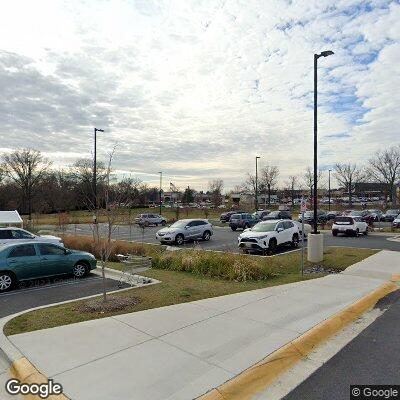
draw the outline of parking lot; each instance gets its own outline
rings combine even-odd
[[[326,246],[356,247],[361,248],[382,249],[400,251],[400,242],[388,240],[391,236],[371,233],[367,236],[353,237],[345,237],[343,236],[333,237],[330,232],[324,233]],[[228,227],[221,227],[215,226],[213,235],[210,241],[206,242],[200,241],[197,243],[189,242],[180,247],[188,248],[199,247],[208,250],[238,252],[237,242],[237,238],[241,231],[234,232]],[[137,226],[131,226],[121,225],[116,227],[113,237],[116,239],[123,240],[148,243],[155,244],[160,244],[154,235],[161,227],[148,227],[143,230]],[[71,225],[67,227],[67,232],[79,235],[92,235],[91,225],[86,224],[82,224],[77,226]],[[282,252],[292,250],[288,247],[280,250]],[[105,230],[105,224],[101,227]]]
[[[0,294],[0,318],[25,310],[36,307],[64,301],[71,300],[102,293],[103,286],[101,278],[93,273],[82,279],[77,279],[69,276],[40,279],[24,282],[20,286],[14,290]],[[114,291],[119,289],[117,280],[106,279],[106,287],[107,291]],[[122,288],[130,287],[123,283]]]

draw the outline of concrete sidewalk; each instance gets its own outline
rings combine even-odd
[[[342,310],[378,288],[394,274],[400,274],[400,253],[383,251],[348,269],[345,273],[293,284],[262,289],[134,313],[18,335],[11,336],[10,340],[43,374],[62,384],[67,395],[74,400],[124,400],[193,399],[229,380],[321,322]]]

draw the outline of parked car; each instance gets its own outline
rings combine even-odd
[[[198,219],[183,219],[179,220],[170,226],[162,229],[157,232],[156,235],[157,240],[164,244],[167,243],[174,243],[178,245],[182,245],[185,241],[201,239],[205,241],[209,241],[213,233],[213,228],[211,224],[208,220]]]
[[[327,211],[326,213],[326,217],[328,221],[333,220],[338,216],[342,214],[341,213],[340,211],[334,211],[330,210],[332,211]]]
[[[253,226],[258,222],[258,218],[254,217],[252,214],[246,213],[242,213],[240,214],[233,214],[230,219],[229,224],[230,228],[234,231],[238,229],[245,229],[249,228]]]
[[[368,224],[362,220],[362,217],[356,216],[352,217],[348,216],[340,216],[335,218],[334,222],[332,226],[332,232],[333,236],[337,236],[340,232],[346,235],[354,236],[358,236],[360,234],[368,235]]]
[[[255,212],[254,211],[253,216],[256,218],[258,218],[258,220],[263,220],[264,217],[271,213],[271,210],[259,210]]]
[[[288,219],[292,219],[292,214],[288,211],[272,211],[272,212],[265,216],[263,218],[264,222],[266,220]]]
[[[392,225],[392,227],[395,228],[400,228],[400,214],[393,220]]]
[[[148,226],[153,225],[157,226],[160,225],[165,226],[167,222],[167,220],[163,217],[157,214],[153,214],[147,213],[149,214],[140,214],[136,219],[135,217],[135,222],[139,224],[140,225]]]
[[[43,235],[41,236],[33,234],[23,229],[15,227],[8,227],[6,228],[0,228],[0,244],[18,243],[22,243],[28,241],[39,240],[45,242],[53,243],[63,245],[62,238],[50,235]]]
[[[230,219],[232,215],[237,214],[245,213],[245,211],[241,211],[239,210],[237,211],[229,211],[221,214],[220,217],[220,221],[223,222],[229,222]]]
[[[304,240],[307,240],[308,238],[308,234],[311,233],[312,229],[312,227],[310,224],[304,223]],[[302,227],[302,223],[298,221],[293,221],[295,225],[297,225],[299,232],[299,239],[302,240],[303,234]]]
[[[382,215],[382,219],[380,220],[387,222],[393,222],[396,217],[400,214],[400,210],[396,209],[388,209],[385,214]]]
[[[279,246],[290,244],[294,248],[298,246],[299,240],[299,233],[297,225],[294,221],[288,220],[270,220],[257,223],[254,227],[247,229],[238,236],[238,246],[244,253],[253,252],[260,252],[264,254],[275,252]]]
[[[306,211],[304,214],[304,222],[308,224],[314,225],[314,212],[315,211],[311,210],[310,211]],[[317,210],[317,224],[326,223],[328,219],[326,215],[326,212],[322,210]],[[302,222],[302,214],[300,214],[298,220],[300,222]]]
[[[38,240],[22,243],[14,243],[6,244],[0,247],[0,293],[10,289],[21,281],[58,275],[71,274],[78,278],[85,276],[92,270],[96,268],[96,259],[92,254],[80,251],[70,250],[56,244]]]
[[[381,210],[375,209],[368,209],[369,215],[376,221],[382,220],[382,216],[383,214]]]

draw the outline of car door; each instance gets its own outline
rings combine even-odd
[[[286,242],[292,242],[293,236],[293,234],[297,231],[298,233],[298,231],[297,227],[296,229],[294,223],[290,221],[284,221],[285,232],[285,236]]]
[[[64,248],[50,243],[40,243],[38,247],[40,255],[40,266],[42,276],[48,276],[68,273],[72,271],[72,264]]]
[[[11,248],[9,253],[7,257],[7,264],[10,269],[15,272],[16,275],[19,280],[30,279],[36,278],[41,276],[41,263],[39,255],[38,255],[34,244],[22,244],[20,245],[16,245]]]
[[[283,243],[285,243],[285,231],[284,227],[283,222],[279,222],[276,226],[275,231],[276,229],[277,235],[276,233],[277,243],[279,245]]]
[[[192,239],[195,237],[196,229],[197,227],[195,226],[196,222],[197,221],[192,221],[188,223],[185,228],[185,238]]]

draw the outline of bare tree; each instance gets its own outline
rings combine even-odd
[[[215,208],[222,204],[222,193],[224,185],[223,180],[219,179],[214,179],[216,180],[209,181],[208,185],[209,189],[209,191],[211,194],[211,198],[213,205]]]
[[[286,184],[287,187],[290,192],[291,196],[291,202],[293,207],[294,205],[295,191],[298,186],[299,180],[298,176],[292,175],[293,176],[289,176],[289,178]]]
[[[93,159],[79,159],[71,166],[72,174],[75,179],[79,195],[81,198],[80,200],[90,209],[94,209],[95,205],[94,193],[93,180]],[[97,186],[100,191],[103,184],[106,179],[107,170],[104,163],[97,161],[97,175],[96,179],[97,183]]]
[[[352,198],[355,187],[355,184],[359,182],[365,177],[365,173],[362,169],[358,168],[356,164],[346,163],[336,163],[335,166],[335,176],[340,185],[346,190],[348,191],[349,197],[349,205],[352,206]]]
[[[309,191],[311,199],[313,196],[314,178],[314,174],[311,168],[309,167],[308,167],[305,172],[303,176],[303,182],[305,186]],[[318,187],[321,183],[322,181],[322,171],[318,171],[317,174],[317,183]]]
[[[374,180],[388,186],[390,199],[395,207],[397,203],[396,188],[396,181],[400,179],[400,146],[393,146],[388,149],[381,151],[377,151],[372,159],[369,160],[369,167],[368,171]]]
[[[112,238],[117,226],[121,214],[119,209],[129,203],[131,192],[129,185],[126,182],[115,185],[111,184],[113,179],[112,172],[112,163],[115,151],[115,146],[113,150],[110,154],[107,167],[105,173],[105,178],[99,194],[100,204],[104,204],[104,208],[93,210],[96,216],[95,221],[99,221],[101,215],[105,221],[105,231],[101,230],[103,225],[96,223],[92,224],[95,250],[100,257],[103,285],[103,302],[107,302],[107,296],[105,276],[105,268],[114,246]]]
[[[5,172],[18,186],[21,190],[24,207],[27,207],[29,215],[29,220],[31,220],[32,208],[32,200],[36,193],[37,188],[51,164],[51,162],[42,156],[41,152],[33,149],[21,149],[5,155],[3,157]]]
[[[278,167],[274,166],[267,165],[262,168],[260,173],[261,179],[260,178],[261,186],[260,186],[264,191],[267,190],[268,196],[268,205],[272,204],[271,203],[271,189],[273,189],[277,183],[277,179],[279,175],[279,171]]]

